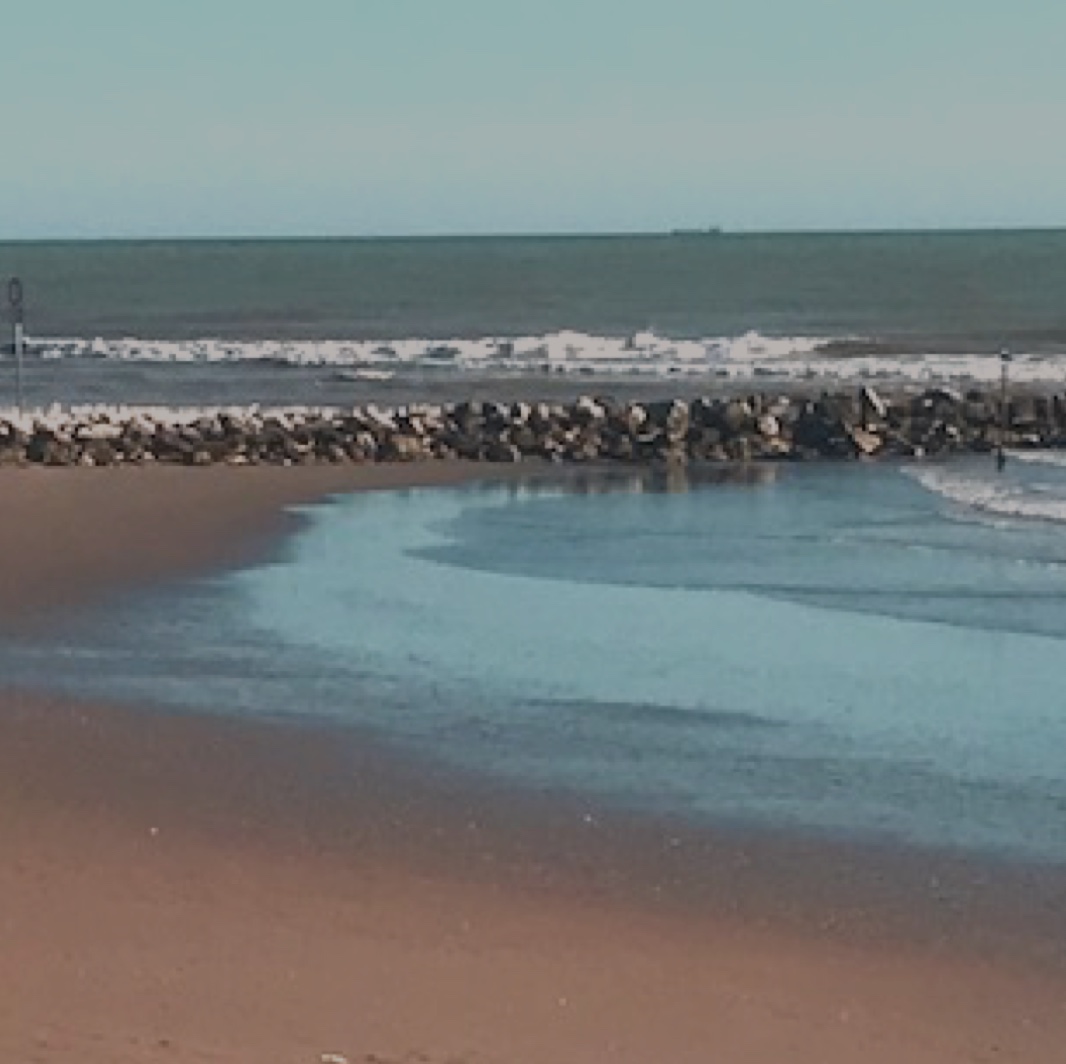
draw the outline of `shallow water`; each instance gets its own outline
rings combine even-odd
[[[307,511],[307,523],[273,563],[139,598],[68,629],[58,646],[5,647],[0,667],[13,682],[28,682],[46,660],[51,685],[87,693],[257,714],[306,714],[364,726],[420,754],[529,786],[576,790],[623,806],[713,821],[754,824],[1066,862],[1066,708],[1061,669],[1066,641],[1066,467],[1053,455],[1013,461],[999,478],[986,460],[911,467],[764,467],[744,483],[711,483],[644,473],[563,480],[556,486],[506,486],[364,494]]]

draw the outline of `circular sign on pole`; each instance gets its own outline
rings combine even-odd
[[[13,277],[8,281],[7,294],[10,320],[16,324],[21,323],[23,312],[23,286],[21,280],[17,277]]]

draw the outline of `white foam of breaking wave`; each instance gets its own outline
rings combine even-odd
[[[938,467],[912,468],[906,471],[923,487],[965,510],[988,516],[1056,522],[1066,522],[1066,499],[1060,495],[1056,498],[1014,484],[1005,484],[1001,481]]]
[[[364,369],[354,368],[352,369],[337,369],[333,375],[334,379],[348,381],[382,381],[392,379],[395,375],[395,371],[369,368]]]
[[[343,410],[335,406],[288,405],[282,406],[253,404],[205,405],[101,404],[53,404],[47,407],[28,407],[20,411],[14,406],[0,407],[0,421],[27,431],[40,427],[56,430],[68,428],[72,425],[98,426],[101,435],[107,435],[107,427],[135,423],[173,426],[190,425],[202,419],[213,419],[225,415],[243,419],[269,417],[293,427],[310,416],[334,416]],[[418,409],[433,409],[430,404],[420,405]]]
[[[1066,451],[1034,450],[1027,450],[1021,451],[1009,450],[1008,457],[1013,461],[1019,461],[1024,463],[1066,468]]]
[[[209,338],[190,340],[35,338],[29,342],[36,356],[47,359],[88,358],[158,362],[220,362],[265,361],[386,371],[393,368],[414,367],[462,370],[481,370],[655,374],[719,371],[727,375],[733,367],[805,357],[828,341],[820,337],[767,338],[752,332],[736,338],[725,337],[675,341],[646,330],[628,337],[610,337],[565,330],[553,333],[502,338],[403,338],[387,341],[333,340],[273,340],[227,341]]]
[[[840,355],[827,352],[829,337],[768,337],[752,331],[736,337],[707,337],[696,340],[674,340],[646,330],[627,337],[612,337],[565,330],[549,334],[471,339],[410,337],[391,340],[259,340],[231,341],[207,338],[191,340],[36,338],[29,341],[34,355],[47,359],[90,358],[169,363],[217,363],[255,361],[346,370],[380,377],[406,369],[455,373],[594,374],[637,377],[704,376],[732,380],[760,378],[785,382],[824,379],[845,383],[869,381],[921,386],[934,383],[998,384],[1002,368],[998,355],[941,353]],[[1019,384],[1066,385],[1066,355],[1018,353],[1011,364],[1011,380]]]

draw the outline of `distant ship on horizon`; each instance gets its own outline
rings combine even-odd
[[[702,228],[675,228],[670,231],[670,235],[677,237],[699,237],[718,236],[723,235],[724,231],[721,226],[710,226]]]

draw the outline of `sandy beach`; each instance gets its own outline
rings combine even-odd
[[[569,797],[503,794],[430,765],[402,762],[358,733],[57,700],[5,690],[0,681],[0,1061],[355,1062],[382,1064],[505,1064],[720,1061],[730,1064],[928,1064],[991,1061],[1055,1064],[1066,1059],[1066,877],[1051,870],[972,867],[962,860],[832,846],[799,839],[688,834],[676,825],[606,816]],[[481,473],[460,463],[354,467],[52,470],[0,469],[0,631],[42,632],[63,612],[149,582],[177,579],[260,556],[293,526],[283,508],[346,491],[458,482]]]

